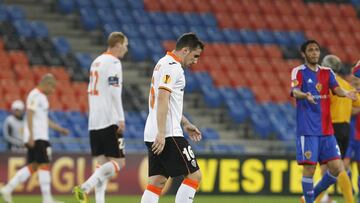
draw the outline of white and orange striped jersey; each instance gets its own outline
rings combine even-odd
[[[149,113],[146,122],[144,133],[144,141],[149,142],[153,142],[158,132],[157,123],[157,98],[159,89],[164,89],[171,92],[169,103],[169,109],[167,114],[166,125],[166,132],[165,137],[178,136],[183,136],[183,132],[181,126],[181,122],[183,107],[183,102],[184,90],[186,82],[183,68],[182,68],[178,58],[172,53],[168,51],[167,55],[160,59],[156,65],[154,69],[150,88],[149,101]]]
[[[112,125],[118,125],[120,121],[125,121],[124,113],[121,96],[122,92],[122,68],[121,61],[117,58],[109,53],[105,52],[105,53],[99,56],[92,62],[90,70],[90,76],[88,88],[89,112],[89,130],[97,130],[102,129],[108,127]]]
[[[49,119],[48,117],[49,103],[46,95],[39,90],[39,89],[36,88],[31,91],[30,92],[27,98],[26,102],[26,106],[27,110],[29,110],[33,111],[32,125],[33,135],[33,140],[43,140],[48,141],[49,139]],[[25,118],[24,136],[23,139],[24,139],[24,143],[27,143],[29,139],[30,134],[27,121]]]

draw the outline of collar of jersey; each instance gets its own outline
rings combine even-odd
[[[102,54],[105,54],[110,55],[116,58],[118,58],[111,53],[112,52],[107,51]]]
[[[314,71],[305,64],[304,65],[305,67],[314,72],[318,72],[319,68],[320,70],[319,65],[317,66],[316,71]]]
[[[181,61],[179,57],[177,57],[174,53],[170,52],[167,52],[167,55],[172,56],[170,57],[174,58],[174,60],[180,63],[180,61]]]

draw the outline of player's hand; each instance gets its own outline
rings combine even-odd
[[[163,150],[165,146],[165,134],[161,133],[158,133],[152,146],[152,151],[157,155],[161,154],[161,153]]]
[[[346,97],[352,99],[354,101],[358,100],[357,99],[357,92],[355,91],[348,91],[345,95]]]
[[[116,130],[117,135],[122,135],[124,133],[125,129],[125,122],[124,121],[120,121],[119,124],[117,131]]]
[[[201,140],[202,139],[202,135],[199,129],[194,125],[190,123],[189,123],[185,125],[184,124],[184,129],[188,134],[190,138],[192,141],[196,141],[196,142]]]
[[[35,143],[32,137],[31,136],[26,144],[29,148],[33,148],[35,145]]]
[[[306,94],[306,98],[309,102],[313,104],[317,104],[313,96],[310,92],[307,92]]]

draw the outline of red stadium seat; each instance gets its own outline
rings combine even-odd
[[[276,5],[275,7],[274,2],[267,0],[260,0],[262,1],[258,1],[258,5],[260,9],[261,13],[262,13],[266,16],[271,15],[275,15],[279,14],[277,12]]]
[[[161,3],[157,0],[144,0],[144,6],[147,11],[160,11],[162,10]]]
[[[279,79],[276,74],[270,71],[266,72],[261,72],[260,71],[259,76],[263,83],[261,83],[268,87],[271,87],[270,89],[273,87],[271,86],[281,85],[281,81]]]
[[[263,49],[261,45],[253,44],[249,44],[251,45],[245,45],[245,46],[247,49],[250,57],[254,58],[259,57],[266,57],[266,53]]]
[[[220,65],[222,70],[226,71],[229,70],[239,70],[239,69],[238,65],[239,66],[237,62],[233,57],[227,56],[221,56],[223,57],[219,57],[218,62]]]
[[[206,57],[202,58],[201,61],[200,59],[198,63],[191,66],[191,69],[193,72],[206,71],[208,70],[206,65],[204,61],[204,58]]]
[[[317,30],[317,26],[316,25],[313,21],[314,20],[313,17],[311,17],[304,15],[300,15],[298,16],[297,17],[298,21],[301,26],[302,30],[315,30],[313,31]]]
[[[3,42],[2,38],[0,38],[0,50],[4,50],[5,45],[4,47],[4,40]]]
[[[194,5],[197,12],[209,12],[211,11],[211,7],[208,1],[206,0],[193,0],[192,2]]]
[[[269,93],[267,88],[266,88],[262,85],[258,85],[256,86],[252,86],[251,89],[253,92],[257,101],[261,103],[267,102],[271,101],[271,97]]]
[[[328,3],[324,3],[323,6],[323,10],[325,10],[325,15],[326,13],[327,17],[342,17],[342,13],[340,9],[339,10],[339,5],[340,5],[342,4]]]
[[[322,37],[324,40],[324,44],[321,45],[324,46],[340,45],[341,43],[340,38],[338,36],[335,32],[322,32]]]
[[[219,12],[215,14],[216,18],[218,22],[219,27],[222,28],[234,28],[235,26],[235,22],[233,18],[232,17],[231,13],[221,12]]]
[[[283,91],[283,87],[279,85],[274,85],[270,87],[272,88],[268,88],[268,93],[273,101],[277,103],[283,103],[288,101],[288,96],[289,92],[285,92]]]
[[[337,55],[343,62],[348,62],[348,58],[347,56],[348,56],[341,45],[331,45],[333,46],[328,46],[328,50],[329,50],[331,54]]]
[[[355,32],[360,32],[360,20],[357,18],[349,17],[342,23],[348,23],[346,24],[350,25],[352,31]]]
[[[325,41],[323,37],[322,38],[322,33],[319,32],[315,30],[307,30],[306,29],[305,34],[308,39],[313,39],[320,43],[322,46],[325,42]]]
[[[221,2],[220,4],[218,0],[211,0],[209,1],[208,1],[210,5],[213,12],[216,13],[225,13],[229,12],[229,10],[226,3],[224,2],[225,3]]]
[[[233,56],[237,58],[239,57],[243,58],[241,57],[248,57],[249,55],[247,48],[244,45],[240,44],[230,44],[228,45],[230,50],[231,51]]]
[[[267,24],[271,30],[284,30],[286,26],[285,25],[282,21],[282,19],[280,15],[267,15],[265,19],[267,23]]]
[[[348,61],[350,63],[354,64],[359,60],[360,60],[359,58],[360,54],[360,49],[358,47],[354,46],[345,46],[344,49],[347,55]]]
[[[242,78],[243,78],[247,81],[248,85],[252,87],[252,86],[256,86],[264,84],[263,83],[263,82],[259,76],[258,77],[258,72],[256,72],[254,68],[249,67],[249,69],[246,69],[248,70],[242,72],[243,74]]]
[[[286,60],[286,62],[292,71],[292,69],[303,64],[303,61],[298,59],[292,59],[290,60]]]
[[[47,66],[42,66],[38,65],[40,66],[32,66],[31,70],[32,70],[34,77],[36,83],[38,83],[42,77],[46,74],[50,72],[49,69],[49,67]]]
[[[359,46],[360,48],[360,32],[357,32],[353,33],[353,35],[357,42],[357,46]]]
[[[251,14],[255,14],[256,12],[256,14],[260,13],[260,9],[259,6],[256,1],[250,0],[242,0],[241,2],[243,6],[245,14],[249,15]]]
[[[286,61],[282,59],[272,58],[271,57],[270,62],[272,65],[274,69],[274,71],[278,73],[283,72],[290,73],[292,68],[295,68],[293,67],[289,67]]]
[[[83,112],[88,112],[89,107],[88,106],[88,96],[86,95],[80,95],[78,98],[79,103],[80,107],[80,111]]]
[[[291,73],[289,72],[278,72],[277,75],[282,86],[290,86],[291,77]]]
[[[12,102],[16,100],[20,99],[24,101],[25,98],[22,98],[19,92],[12,92],[5,94],[2,98],[2,102],[3,100],[6,107],[6,109],[10,109]]]
[[[33,80],[20,80],[18,83],[18,85],[20,89],[20,93],[23,98],[26,98],[29,93],[32,89],[36,87],[36,85]]]
[[[239,57],[235,58],[239,66],[238,66],[240,70],[244,71],[248,71],[250,70],[254,71],[255,69],[255,65],[252,60],[251,60],[247,57]]]
[[[23,51],[10,51],[9,54],[9,56],[13,65],[18,64],[24,64],[28,65],[29,63],[27,56]]]
[[[272,45],[267,45],[263,46],[263,48],[264,52],[265,50],[266,56],[266,57],[271,58],[276,58],[281,59],[282,57],[282,52],[279,47],[280,46]]]
[[[61,81],[70,81],[70,76],[68,72],[66,71],[65,67],[61,66],[54,66],[50,68],[50,73],[52,73],[56,79],[56,80]]]
[[[11,69],[11,65],[12,66],[11,60],[7,52],[2,50],[0,50],[0,64],[1,70],[10,69]]]
[[[15,76],[13,71],[8,69],[4,69],[6,70],[1,70],[0,73],[0,78],[1,80],[8,79],[13,79],[11,80],[15,79]]]
[[[49,97],[48,95],[49,105],[51,110],[56,111],[61,111],[65,110],[62,103],[61,104],[61,100],[55,95],[50,95]]]
[[[316,26],[318,31],[319,30],[323,32],[332,31],[334,29],[332,23],[330,22],[329,21],[326,17],[321,16],[317,16],[313,18],[313,22]]]
[[[337,32],[348,32],[350,31],[352,26],[347,23],[346,24],[346,19],[344,22],[344,18],[338,17],[332,17],[331,20],[332,24],[334,28]]]
[[[303,1],[286,1],[288,6],[292,8],[290,9],[294,12],[293,13],[294,16],[307,15],[309,14],[309,12],[306,5]]]
[[[234,21],[235,27],[240,29],[247,28],[252,28],[252,25],[250,21],[249,20],[248,16],[242,13],[232,13],[232,18]]]
[[[258,72],[269,72],[274,71],[274,69],[271,63],[267,58],[261,57],[256,57],[258,58],[253,58],[253,63],[255,67],[255,70]]]
[[[249,20],[253,29],[264,29],[269,28],[269,26],[265,20],[264,21],[265,17],[265,16],[258,13],[252,13],[254,14],[249,14]]]
[[[276,7],[276,9],[278,13],[278,14],[283,15],[294,15],[292,8],[293,7],[289,7],[288,1],[282,0],[277,0],[273,2],[275,7]]]
[[[210,74],[214,82],[214,85],[217,87],[230,87],[231,85],[231,83],[228,77],[224,71],[220,70],[212,70],[211,69]]]
[[[87,95],[87,93],[88,83],[86,82],[73,82],[72,85],[72,89],[73,87],[76,96],[82,95],[83,94]]]
[[[229,70],[226,72],[228,79],[229,77],[230,82],[232,87],[247,87],[249,84],[248,85],[247,80],[244,79],[243,74],[241,71],[237,70]]]
[[[227,8],[228,8],[230,13],[243,13],[244,11],[244,9],[241,1],[235,0],[225,0],[225,2],[223,3],[227,4]]]
[[[290,30],[294,31],[301,30],[302,26],[299,22],[297,18],[291,15],[283,15],[282,14],[281,19],[284,25],[284,29],[286,30]]]
[[[310,15],[313,17],[325,17],[327,16],[326,11],[325,11],[322,3],[308,3],[307,6],[307,10],[308,10]]]
[[[356,18],[357,16],[356,10],[354,8],[351,4],[338,4],[338,9],[340,10],[343,17],[349,17]]]
[[[347,46],[354,46],[352,45],[356,44],[356,40],[353,35],[352,33],[348,32],[339,32],[337,33],[342,45]]]
[[[228,45],[224,43],[214,43],[212,44],[211,45],[212,49],[216,52],[216,56],[232,56],[232,53]]]
[[[162,9],[163,10],[167,12],[175,12],[179,10],[179,7],[176,1],[174,1],[170,3],[169,1],[165,0],[160,0],[161,5]]]
[[[194,5],[191,1],[192,0],[177,0],[177,3],[180,11],[183,12],[192,12],[196,11],[196,9]]]

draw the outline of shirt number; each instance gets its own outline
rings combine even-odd
[[[99,76],[98,71],[90,71],[90,80],[89,85],[90,87],[89,94],[92,95],[96,96],[99,95],[99,91],[97,89],[97,85]]]
[[[190,160],[195,158],[194,152],[192,150],[190,144],[187,148],[185,147],[184,147],[182,152],[186,157],[188,161],[192,161]]]

